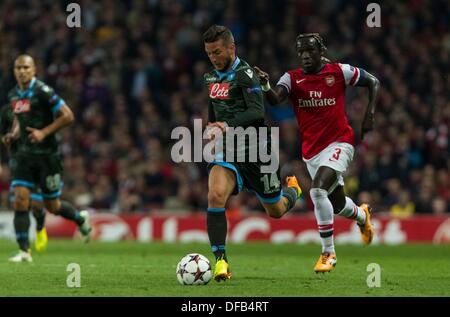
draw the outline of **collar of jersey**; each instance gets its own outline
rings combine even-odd
[[[22,91],[19,87],[18,85],[16,88],[17,94],[18,94],[20,98],[31,98],[32,94],[32,90],[35,84],[36,80],[36,79],[34,76],[30,82],[29,87],[24,91]]]
[[[229,70],[225,72],[221,72],[217,70],[215,70],[216,75],[218,76],[220,80],[222,80],[227,76],[233,73],[237,67],[240,62],[239,56],[238,58],[236,55],[236,58],[230,70]]]

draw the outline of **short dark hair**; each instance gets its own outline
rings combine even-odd
[[[234,38],[231,32],[227,27],[219,25],[212,25],[203,35],[203,39],[204,43],[211,43],[216,41],[220,39],[222,39],[224,44],[226,45],[232,43],[234,43]]]

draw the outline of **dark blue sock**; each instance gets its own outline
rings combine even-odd
[[[46,213],[44,209],[45,208],[39,208],[33,207],[32,210],[33,215],[36,221],[36,229],[37,231],[41,231],[44,227],[45,223],[45,219]]]
[[[28,252],[29,248],[29,229],[30,223],[29,212],[27,211],[15,211],[14,218],[14,226],[16,235],[16,239],[19,245],[20,249],[26,252]]]
[[[84,220],[80,215],[78,210],[70,203],[68,201],[62,200],[61,203],[61,207],[58,214],[65,218],[73,221],[77,223],[79,227],[82,223],[83,225]]]
[[[216,260],[220,258],[227,260],[226,255],[225,249],[225,245],[227,233],[227,221],[225,212],[225,208],[208,208],[207,217],[207,229],[212,251],[214,253]]]

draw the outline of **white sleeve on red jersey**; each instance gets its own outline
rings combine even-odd
[[[291,79],[290,74],[286,72],[279,80],[277,84],[277,86],[279,85],[284,86],[287,90],[290,95],[291,85]]]
[[[360,78],[361,74],[361,70],[357,67],[352,66],[348,64],[342,64],[338,63],[342,71],[345,80],[345,84],[355,86]]]

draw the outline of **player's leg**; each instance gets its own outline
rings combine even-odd
[[[214,165],[210,171],[208,181],[208,200],[207,223],[207,230],[212,250],[216,259],[216,263],[214,273],[214,278],[216,281],[225,280],[231,277],[231,274],[228,267],[228,261],[226,254],[225,246],[227,233],[227,221],[225,211],[225,205],[228,199],[235,189],[238,184],[237,178],[239,174],[236,168],[230,164],[228,164],[236,170],[234,171],[224,166]]]
[[[295,206],[296,201],[301,197],[302,191],[295,176],[288,176],[286,179],[287,186],[285,187],[277,197],[271,198],[268,197],[264,198],[264,196],[260,194],[257,194],[267,214],[271,217],[276,219],[280,218]]]
[[[317,272],[330,272],[337,262],[334,244],[333,231],[334,209],[328,195],[333,192],[338,185],[344,186],[342,174],[345,172],[353,157],[354,151],[353,146],[347,143],[333,143],[326,148],[314,157],[305,161],[309,172],[313,180],[310,191],[310,195],[314,205],[314,210],[322,243],[322,253],[314,269]]]
[[[35,246],[37,252],[43,251],[46,247],[48,239],[44,224],[45,224],[45,217],[46,213],[43,207],[43,199],[41,195],[37,193],[37,192],[34,188],[31,194],[30,202],[32,214],[35,219],[36,223],[36,233]],[[11,205],[14,206],[15,199],[14,190],[12,187],[10,190],[10,197]]]
[[[76,208],[69,202],[64,200],[60,200],[59,197],[50,198],[43,193],[44,199],[44,204],[46,209],[50,212],[56,215],[59,215],[66,219],[70,220],[76,223],[84,241],[88,242],[90,238],[90,233],[92,229],[90,225],[90,217],[88,212],[84,210],[80,211]]]
[[[322,245],[322,252],[314,268],[315,272],[330,272],[336,264],[337,260],[334,244],[334,230],[333,225],[334,221],[333,212],[333,206],[328,197],[328,192],[333,185],[337,182],[337,176],[336,171],[329,167],[325,166],[321,166],[317,171],[316,175],[314,176],[310,191],[310,196],[314,205],[314,210]]]
[[[361,238],[365,244],[369,244],[373,241],[374,232],[373,227],[370,220],[371,209],[368,204],[362,204],[361,206],[357,206],[352,199],[346,196],[344,192],[343,186],[337,186],[335,190],[329,195],[330,200],[332,203],[334,209],[334,213],[342,216],[349,219],[356,220],[361,232]]]
[[[29,247],[29,231],[30,221],[29,214],[31,189],[35,187],[32,176],[32,164],[28,158],[16,155],[10,159],[11,177],[11,188],[13,189],[14,197],[13,205],[14,213],[14,226],[16,235],[16,239],[19,245],[20,250],[17,254],[9,259],[12,262],[31,262],[32,260],[31,253]]]
[[[31,195],[31,208],[32,214],[36,221],[36,231],[38,232],[44,229],[45,227],[45,219],[46,213],[44,208],[42,195],[32,192]]]
[[[36,221],[36,232],[35,247],[36,251],[40,252],[45,250],[48,242],[48,238],[45,226],[45,220],[46,212],[43,205],[43,199],[41,194],[34,191],[31,195],[31,208],[33,216]]]
[[[63,169],[62,165],[62,161],[59,155],[49,155],[45,161],[44,159],[40,165],[39,173],[40,177],[40,186],[44,200],[44,205],[47,210],[52,213],[63,217],[76,223],[85,242],[89,241],[91,229],[89,213],[86,210],[80,211],[69,202],[60,200],[63,184],[61,177]]]
[[[13,205],[14,209],[14,225],[16,236],[16,240],[19,246],[19,252],[14,256],[8,259],[12,262],[31,262],[32,260],[29,245],[29,232],[30,220],[29,216],[30,200],[30,189],[24,186],[25,185],[24,181],[15,183],[21,183],[21,185],[14,186],[14,197],[15,197]]]

